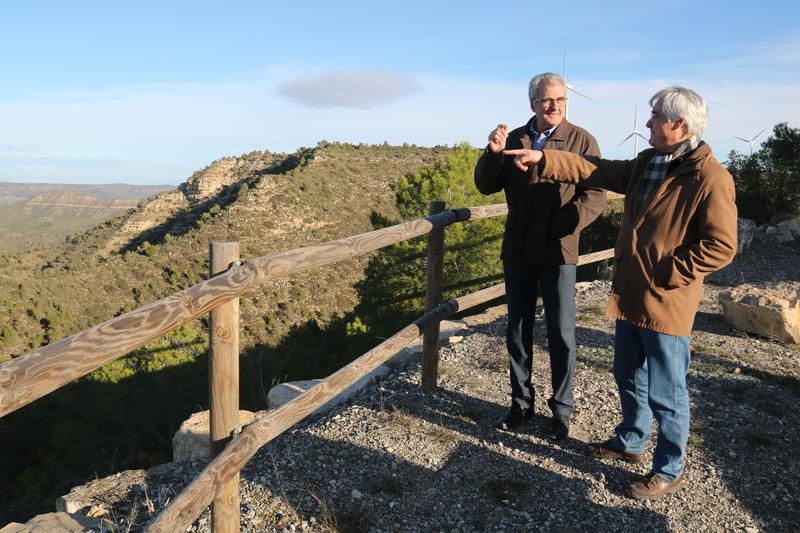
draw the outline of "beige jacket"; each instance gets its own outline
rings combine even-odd
[[[607,313],[608,317],[626,320],[645,328],[672,335],[690,336],[701,294],[703,278],[731,262],[737,249],[737,213],[733,180],[730,174],[713,156],[708,144],[701,142],[696,149],[674,163],[667,176],[637,210],[642,175],[655,150],[649,149],[642,152],[634,160],[612,161],[599,158],[545,150],[540,172],[541,177],[603,188],[626,195],[623,219],[615,248],[616,268]]]

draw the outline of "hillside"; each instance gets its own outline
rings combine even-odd
[[[287,156],[258,151],[238,158],[225,158],[192,175],[180,188],[162,193],[134,210],[83,233],[73,234],[67,243],[21,254],[0,256],[0,332],[14,330],[16,339],[0,336],[0,359],[22,353],[194,284],[207,276],[207,245],[211,240],[239,240],[244,258],[247,258],[372,230],[370,214],[374,211],[386,216],[396,216],[392,186],[402,175],[445,156],[449,149],[325,144]],[[290,323],[329,318],[332,314],[350,309],[355,301],[352,286],[359,279],[365,258],[261,287],[244,297],[246,342],[278,340]],[[268,316],[280,314],[265,329],[261,310]],[[310,300],[300,295],[315,295]]]
[[[238,240],[244,259],[373,230],[372,216],[397,217],[393,186],[404,174],[445,157],[451,149],[320,143],[317,147],[290,154],[259,152],[219,160],[191,176],[184,184],[90,230],[71,234],[65,243],[14,254],[0,255],[0,360],[26,352],[193,285],[207,276],[208,243],[213,240]],[[59,492],[96,475],[168,461],[171,436],[185,416],[207,405],[207,373],[205,319],[201,319],[6,417],[0,427],[0,439],[8,451],[0,460],[0,524],[49,508]],[[242,331],[242,372],[241,401],[243,408],[263,409],[270,384],[277,380],[326,375],[362,348],[345,333],[347,317],[358,300],[354,286],[363,276],[366,256],[261,285],[247,292],[241,299]],[[357,342],[374,344],[374,337],[363,335]]]

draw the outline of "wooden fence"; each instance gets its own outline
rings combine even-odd
[[[430,202],[431,216],[355,236],[260,257],[243,264],[239,261],[238,243],[210,243],[210,278],[178,293],[31,352],[0,365],[0,417],[17,409],[205,314],[210,313],[209,340],[210,359],[209,386],[211,461],[198,475],[147,527],[148,532],[184,532],[209,504],[212,508],[212,529],[218,533],[239,532],[239,471],[261,447],[386,361],[422,334],[423,338],[422,389],[428,393],[436,390],[438,359],[438,333],[440,321],[456,312],[474,307],[503,295],[506,287],[502,284],[442,303],[442,268],[444,253],[444,228],[454,223],[506,215],[508,207],[504,204],[444,210],[444,202]],[[234,439],[233,432],[238,427],[239,355],[239,328],[238,297],[248,289],[266,280],[288,276],[296,272],[333,263],[410,239],[428,233],[426,307],[424,315],[379,345],[286,404],[248,425]],[[613,249],[580,256],[579,265],[612,258]]]

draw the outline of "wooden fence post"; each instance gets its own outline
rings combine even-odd
[[[425,312],[429,312],[437,307],[441,301],[442,297],[444,245],[444,226],[431,231],[428,236],[426,272],[427,276],[426,289]],[[422,388],[424,393],[431,393],[437,391],[438,367],[438,340],[440,328],[440,321],[435,319],[425,330],[423,335]],[[445,201],[430,201],[429,206],[429,215],[435,215],[445,210]]]
[[[239,298],[234,299],[212,310],[210,316],[209,350],[210,354],[209,368],[210,424],[210,460],[219,454],[230,440],[239,422]],[[240,529],[239,506],[240,502],[239,473],[229,481],[220,487],[212,501],[212,532],[217,533],[238,533]],[[210,263],[210,275],[213,276],[225,271],[240,258],[239,242],[211,242],[209,246]]]

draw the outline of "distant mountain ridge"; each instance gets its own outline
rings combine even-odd
[[[170,185],[153,185],[115,184],[69,184],[47,183],[31,183],[0,181],[0,207],[22,203],[31,199],[40,194],[61,192],[68,193],[76,193],[105,198],[146,198],[175,187]]]

